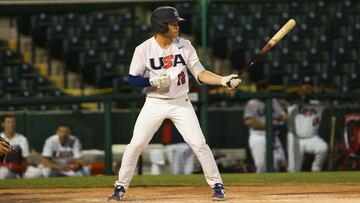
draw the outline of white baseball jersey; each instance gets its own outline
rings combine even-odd
[[[247,102],[247,103],[244,110],[244,119],[249,118],[254,118],[262,122],[265,122],[266,117],[265,112],[265,104],[264,102],[257,99],[252,99]],[[283,110],[278,101],[279,100],[274,99],[272,100],[273,110],[273,119],[278,119],[282,116],[286,115],[285,111]],[[258,130],[251,128],[250,129],[250,134],[255,133],[265,135],[265,130]]]
[[[71,135],[70,135],[68,140],[64,146],[60,144],[59,136],[55,134],[47,139],[45,142],[43,149],[42,156],[50,158],[54,162],[62,164],[66,164],[75,159],[81,158],[81,149],[82,149],[80,141],[75,136]]]
[[[148,87],[144,88],[144,92],[150,97],[163,98],[177,98],[186,95],[189,90],[187,67],[196,79],[198,74],[205,70],[199,61],[196,51],[189,40],[186,40],[182,38],[175,38],[170,47],[166,50],[160,47],[158,43],[156,42],[155,37],[152,37],[136,47],[131,63],[129,71],[129,74],[134,76],[151,77],[158,75],[165,71],[169,76],[170,74],[171,83],[169,87],[165,88]]]
[[[20,134],[16,133],[15,133],[14,137],[10,140],[6,137],[4,133],[1,133],[0,136],[2,137],[10,143],[10,145],[14,146],[18,146],[20,147],[22,152],[22,156],[25,158],[29,156],[29,145],[28,141],[26,137]]]
[[[314,136],[319,134],[319,129],[323,107],[312,105],[306,104],[308,105],[300,105],[298,108],[298,113],[295,117],[295,131],[297,136],[301,138],[306,138]]]

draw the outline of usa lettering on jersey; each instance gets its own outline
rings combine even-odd
[[[59,159],[70,159],[74,156],[72,150],[70,148],[66,148],[68,149],[64,149],[59,151],[54,152],[54,157],[58,158]]]
[[[154,58],[150,58],[150,64],[152,69],[156,70],[160,70],[161,68],[168,69],[172,67],[176,67],[179,63],[185,66],[185,61],[181,55],[182,54],[178,54],[174,55],[172,54],[167,56],[161,57],[158,58],[159,63],[158,64],[160,65],[156,65],[155,63],[155,59]]]

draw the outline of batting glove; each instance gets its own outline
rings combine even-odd
[[[237,88],[240,84],[242,80],[239,78],[237,74],[233,74],[226,76],[222,77],[222,78],[221,82],[223,86],[230,88]]]
[[[152,86],[156,86],[154,87],[161,88],[168,87],[170,84],[170,75],[169,75],[165,73],[160,73],[158,76],[152,77],[149,79],[149,81],[151,85]]]

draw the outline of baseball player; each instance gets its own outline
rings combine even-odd
[[[287,137],[288,145],[288,171],[293,172],[297,172],[301,170],[303,159],[303,154],[305,153],[314,154],[315,156],[312,166],[311,171],[320,171],[323,165],[326,160],[328,148],[327,144],[319,135],[319,128],[322,114],[324,107],[316,101],[306,101],[306,94],[313,89],[311,77],[305,76],[303,80],[303,84],[299,88],[298,92],[303,100],[299,103],[288,107],[289,118],[288,125],[288,139]]]
[[[28,159],[30,155],[29,150],[29,145],[28,141],[26,137],[20,134],[15,132],[16,124],[16,119],[14,115],[7,114],[2,117],[1,124],[3,131],[0,135],[6,141],[13,147],[12,150],[7,152],[7,156],[3,158],[5,162],[0,163],[0,179],[15,178],[23,177],[26,178],[41,178],[41,169],[27,163],[31,163]]]
[[[42,172],[44,177],[59,176],[86,176],[90,175],[90,170],[86,161],[82,159],[81,154],[81,144],[78,138],[70,134],[70,126],[66,124],[59,124],[55,135],[53,135],[46,139],[43,149],[42,155],[43,157],[42,163],[44,167],[43,166]]]
[[[265,114],[265,106],[264,102],[258,99],[252,99],[247,102],[244,111],[244,122],[249,128],[249,134],[250,134],[248,142],[250,148],[251,154],[255,163],[257,173],[266,172],[267,168],[266,163],[266,147]],[[275,130],[274,147],[274,152],[273,150],[274,158],[274,169],[277,171],[286,166],[286,159],[284,150],[279,138],[276,134]],[[273,122],[274,126],[283,125],[286,118],[286,114],[276,99],[272,99],[273,109]],[[257,84],[257,88],[259,92],[263,92],[268,91],[268,86],[266,81],[261,81]]]
[[[208,184],[213,188],[213,200],[225,200],[225,194],[223,183],[212,153],[206,142],[192,105],[187,95],[189,88],[189,80],[188,69],[198,82],[213,85],[222,85],[231,88],[236,88],[242,81],[234,74],[223,77],[206,70],[200,62],[195,50],[190,41],[179,37],[179,21],[185,20],[178,16],[178,12],[174,7],[164,6],[156,9],[152,12],[151,19],[152,28],[155,33],[155,35],[136,47],[130,66],[129,73],[129,83],[135,86],[144,87],[144,91],[147,95],[144,105],[138,117],[134,127],[133,136],[123,155],[121,167],[118,176],[113,193],[108,199],[111,199],[119,201],[123,200],[125,192],[128,188],[134,172],[137,162],[139,156],[151,139],[162,123],[164,119],[170,119],[174,124],[181,134],[186,142],[190,145],[200,162]]]

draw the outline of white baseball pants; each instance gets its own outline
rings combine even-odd
[[[302,161],[303,163],[303,157],[304,153],[307,153],[315,155],[314,162],[313,160],[311,171],[321,171],[323,165],[326,160],[327,156],[328,148],[327,143],[321,138],[317,135],[307,138],[300,138],[296,136],[292,133],[288,133],[288,147],[289,159],[288,172],[296,172],[301,171]]]
[[[267,170],[266,152],[266,137],[265,133],[259,134],[251,133],[253,134],[250,134],[248,143],[250,148],[251,154],[253,158],[256,168],[256,172],[259,173],[266,172]],[[273,160],[273,166],[275,171],[280,171],[281,167],[286,165],[286,158],[284,149],[277,135],[274,139]]]
[[[42,176],[41,169],[37,167],[32,166],[28,166],[24,173],[23,175],[22,173],[22,177],[27,179],[34,178],[41,178]],[[19,175],[12,172],[9,168],[5,167],[0,167],[0,179],[18,178],[19,176]]]
[[[208,184],[212,187],[217,183],[223,183],[212,153],[209,147],[206,143],[204,136],[202,132],[195,112],[191,103],[186,95],[182,97],[174,99],[165,99],[151,98],[147,97],[144,105],[138,117],[134,127],[133,136],[130,142],[127,146],[123,155],[121,166],[118,179],[115,184],[120,185],[127,189],[131,181],[138,159],[140,155],[162,123],[164,119],[168,118],[172,121],[184,139],[191,147],[199,160]]]
[[[81,170],[73,171],[75,170],[70,170],[66,171],[62,170],[60,171],[54,170],[50,168],[46,167],[43,167],[42,170],[43,177],[47,178],[48,177],[61,177],[66,176],[71,177],[80,176],[78,177],[86,176],[90,176],[91,172],[90,173],[90,168],[86,166],[83,166]]]

